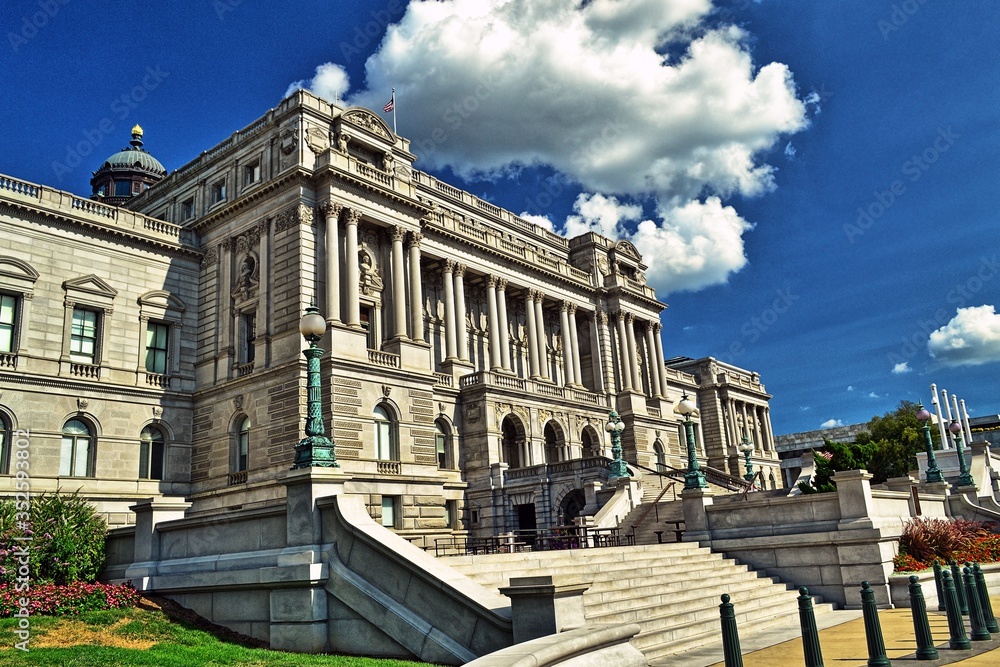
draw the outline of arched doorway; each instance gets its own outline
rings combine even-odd
[[[560,504],[560,511],[559,516],[562,526],[569,526],[574,525],[574,520],[581,515],[581,513],[586,504],[584,492],[580,489],[574,489],[565,495]]]
[[[549,464],[559,462],[565,459],[565,439],[563,431],[557,422],[553,421],[549,421],[545,426],[544,430],[545,448],[545,462]]]
[[[583,455],[584,458],[593,458],[602,456],[600,437],[595,429],[591,426],[586,426],[581,433],[581,440]]]
[[[507,415],[501,425],[501,453],[503,460],[511,469],[524,467],[527,463],[522,456],[522,452],[525,441],[524,428],[520,421],[512,415]]]

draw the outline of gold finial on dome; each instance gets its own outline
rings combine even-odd
[[[138,124],[137,124],[132,128],[131,133],[134,135],[139,135],[140,137],[143,135],[143,131],[142,127]]]

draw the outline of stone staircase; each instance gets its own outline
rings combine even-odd
[[[583,597],[587,623],[602,624],[638,623],[643,630],[631,641],[651,662],[720,640],[719,598],[722,593],[731,594],[740,626],[756,630],[798,619],[797,593],[790,587],[753,571],[691,542],[643,546],[449,557],[446,562],[485,587],[493,589],[508,585],[511,577],[536,576],[547,574],[571,575],[582,582],[593,582]],[[818,615],[830,612],[830,605],[818,604],[816,608]]]

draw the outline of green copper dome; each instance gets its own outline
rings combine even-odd
[[[108,157],[98,170],[98,172],[108,169],[113,170],[133,169],[146,172],[158,176],[166,176],[166,170],[161,163],[142,147],[143,129],[137,124],[132,130],[132,140],[129,147]]]

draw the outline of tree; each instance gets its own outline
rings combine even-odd
[[[832,478],[834,472],[841,470],[867,469],[873,476],[873,483],[883,483],[889,478],[906,476],[910,471],[917,468],[916,453],[925,450],[926,444],[922,423],[916,418],[917,407],[915,403],[903,400],[896,409],[881,416],[875,416],[868,422],[866,430],[858,433],[853,444],[828,441],[815,453],[815,472],[810,485],[799,485],[804,492],[830,491],[835,488]],[[932,440],[938,448],[939,435],[936,429],[931,429]]]

